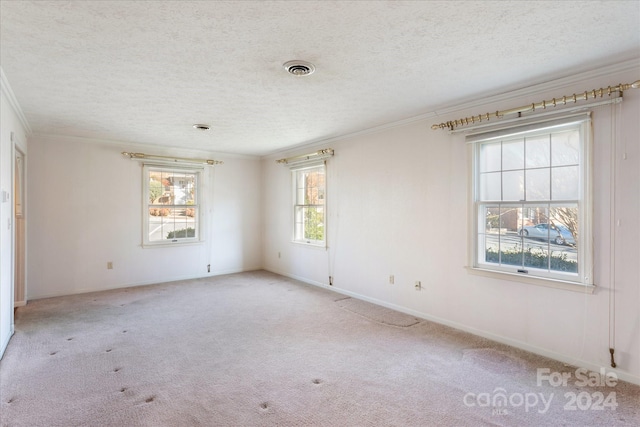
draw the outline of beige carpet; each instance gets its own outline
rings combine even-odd
[[[348,297],[336,300],[336,303],[342,308],[364,317],[372,321],[392,326],[407,327],[412,326],[420,322],[420,320],[412,316],[399,312],[358,299]]]
[[[640,387],[620,382],[615,387],[577,386],[574,368],[477,337],[408,316],[365,303],[340,301],[344,296],[265,272],[255,272],[35,301],[17,311],[16,332],[0,365],[0,425],[5,426],[466,426],[489,425],[530,426],[557,425],[640,426]],[[536,368],[573,374],[566,386],[551,387],[548,380],[537,386]],[[571,393],[577,397],[572,410]],[[612,407],[611,392],[618,406]]]

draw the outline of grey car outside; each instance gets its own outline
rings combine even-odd
[[[535,225],[522,227],[517,233],[521,236],[536,239],[551,241],[559,245],[569,245],[574,246],[576,242],[570,230],[565,226],[561,224],[554,224],[543,223]]]

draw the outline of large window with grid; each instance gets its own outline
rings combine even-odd
[[[325,165],[323,163],[319,165],[305,167],[292,170],[292,175],[294,186],[294,226],[293,239],[295,242],[321,246],[325,246],[326,226],[325,216],[326,198],[326,182]]]
[[[589,209],[590,204],[589,177],[589,121],[586,115],[580,118],[576,117],[473,137],[474,169],[473,209],[475,214],[473,267],[481,269],[560,280],[585,285],[592,284]]]
[[[144,195],[143,214],[144,220],[143,241],[144,245],[161,245],[198,242],[201,236],[200,223],[199,183],[202,170],[189,168],[181,169],[161,166],[145,165],[143,169]]]

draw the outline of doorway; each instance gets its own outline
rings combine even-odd
[[[24,154],[18,147],[14,145],[15,149],[14,162],[14,308],[26,305],[27,300],[26,295],[26,246],[25,183],[25,158]]]

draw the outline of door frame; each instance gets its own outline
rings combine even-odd
[[[11,281],[13,285],[11,298],[13,302],[13,309],[11,315],[11,330],[14,331],[14,318],[13,311],[18,307],[26,305],[27,301],[27,218],[27,184],[26,180],[27,172],[26,149],[25,145],[16,134],[11,132],[12,150],[12,196],[11,200],[12,242],[12,259],[11,263],[12,267]],[[23,270],[22,275],[23,281],[20,283],[15,282],[18,276],[16,269],[16,265],[18,258],[17,250],[18,226],[16,207],[16,172],[17,174],[16,165],[18,157],[21,157],[22,166],[20,180],[20,198],[22,214],[22,221],[24,221],[24,225],[22,233],[24,257],[22,265]],[[15,301],[16,294],[20,294],[24,297],[22,301]],[[16,289],[19,285],[21,289]]]

